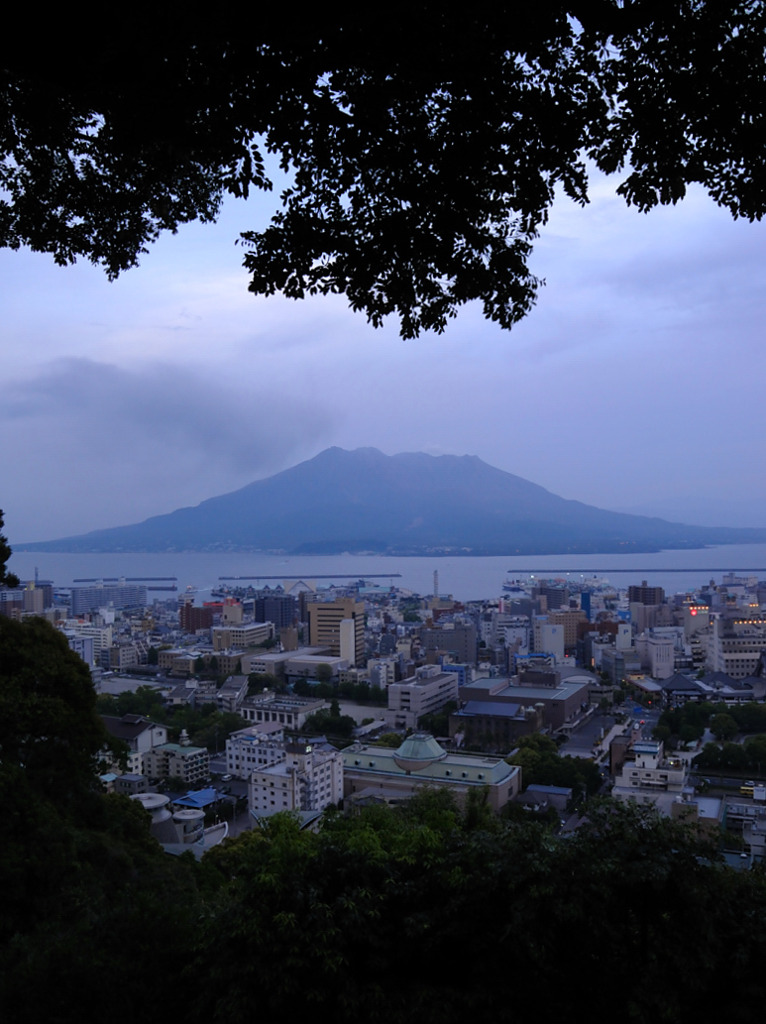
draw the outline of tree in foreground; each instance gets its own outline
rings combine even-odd
[[[445,790],[423,791],[403,807],[373,806],[352,817],[329,813],[319,835],[303,831],[288,814],[211,851],[201,862],[166,856],[150,836],[144,810],[133,801],[100,793],[92,770],[103,738],[86,667],[46,622],[13,623],[0,617],[0,804],[3,810],[3,841],[0,847],[0,1017],[10,1024],[91,1020],[95,1011],[109,1021],[135,1021],[149,1006],[168,1007],[183,1021],[212,1023],[253,1018],[268,1024],[305,1014],[348,1024],[450,1024],[469,1019],[541,1024],[592,1017],[595,1005],[608,1007],[635,1024],[693,1024],[718,1017],[737,1024],[762,1020],[763,992],[759,969],[766,955],[766,884],[763,871],[737,872],[722,866],[701,836],[643,806],[589,805],[586,825],[564,841],[533,822],[503,822],[489,813],[480,789],[459,809]]]
[[[188,978],[206,976],[196,1012],[206,1021],[241,1019],[256,996],[259,1019],[277,1022],[291,1008],[342,1021],[449,1023],[471,1019],[540,1023],[592,1017],[594,1006],[608,1006],[631,1022],[693,1022],[721,1015],[739,1021],[758,1020],[762,995],[754,966],[766,952],[766,889],[762,873],[737,873],[717,863],[713,852],[696,834],[644,807],[607,804],[592,807],[588,823],[569,840],[557,839],[537,823],[501,823],[472,800],[462,813],[444,791],[424,793],[402,808],[373,807],[353,818],[331,817],[320,836],[300,832],[297,823],[284,817],[211,853],[204,866],[219,901],[203,923]]]
[[[0,534],[0,586],[15,587],[19,585],[19,580],[17,576],[7,570],[7,563],[10,558],[12,551],[4,534]],[[0,531],[4,524],[4,519],[2,510],[0,510]]]
[[[587,160],[602,172],[624,174],[617,192],[642,211],[678,201],[695,182],[736,217],[761,218],[766,210],[766,96],[763,0],[570,1],[520,8],[517,4],[447,10],[442,3],[409,6],[403,19],[361,7],[341,16],[326,11],[242,13],[228,26],[179,15],[175,8],[153,10],[150,25],[137,16],[100,36],[89,22],[87,53],[70,12],[48,16],[46,28],[6,33],[0,53],[0,243],[51,253],[61,265],[83,257],[103,266],[111,277],[134,265],[160,233],[192,220],[214,221],[224,196],[270,188],[263,155],[273,153],[293,177],[268,228],[242,233],[251,292],[293,297],[340,292],[375,325],[394,314],[406,338],[426,329],[441,331],[463,303],[478,299],[486,316],[507,329],[531,310],[540,283],[529,270],[531,248],[559,188],[576,203],[588,202]]]

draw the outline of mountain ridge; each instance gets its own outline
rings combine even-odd
[[[136,523],[53,540],[14,545],[17,551],[105,552],[128,551],[258,551],[329,554],[367,551],[382,554],[532,554],[644,552],[668,548],[701,547],[710,544],[766,542],[766,528],[696,527],[652,517],[613,512],[561,497],[535,483],[487,464],[476,455],[428,455],[417,451],[388,456],[373,447],[347,451],[334,446],[305,461],[234,491]]]

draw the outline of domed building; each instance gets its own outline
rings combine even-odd
[[[487,788],[489,804],[496,813],[518,794],[521,788],[521,768],[507,764],[502,758],[479,754],[446,751],[429,733],[416,732],[408,736],[397,749],[355,743],[342,751],[344,766],[344,798],[354,804],[377,800],[393,803],[408,799],[423,786],[448,788],[460,803],[464,801],[470,789]]]

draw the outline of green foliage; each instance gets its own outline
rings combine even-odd
[[[718,1015],[740,1023],[761,1020],[763,995],[758,967],[766,956],[766,879],[761,871],[739,872],[724,867],[701,836],[643,806],[590,801],[586,823],[564,841],[536,821],[504,821],[489,813],[485,791],[475,787],[461,810],[446,789],[422,790],[402,807],[372,806],[351,817],[330,812],[319,835],[301,830],[296,819],[285,814],[214,849],[197,866],[191,857],[168,858],[150,837],[144,810],[133,801],[97,792],[89,770],[102,737],[95,728],[94,697],[83,690],[82,665],[44,622],[21,625],[0,621],[0,691],[3,701],[0,783],[4,830],[0,854],[0,1005],[7,1024],[92,1018],[94,1005],[108,1020],[137,1020],[173,993],[173,1012],[192,1024],[216,1024],[252,1017],[265,1022],[287,1020],[298,1011],[341,1024],[449,1024],[472,1019],[544,1024],[593,1016],[595,983],[599,1005],[617,1007],[634,1024],[694,1024]],[[546,737],[530,737],[521,750],[542,764],[556,749]],[[47,766],[54,761],[59,777],[53,790]],[[23,713],[6,718],[19,697]],[[64,713],[70,699],[83,716]],[[39,766],[34,748],[49,747]],[[746,743],[763,752],[763,736]],[[52,694],[54,677],[63,690]]]
[[[178,970],[183,950],[174,943],[173,934],[189,929],[198,910],[193,879],[183,864],[172,865],[148,833],[146,813],[133,801],[103,794],[95,774],[99,751],[108,739],[98,716],[90,674],[81,659],[69,649],[63,636],[40,618],[17,623],[0,616],[0,804],[3,808],[3,842],[0,848],[0,887],[3,897],[0,919],[0,1001],[4,1021],[64,1020],[74,1006],[84,1018],[91,999],[113,1019],[127,1019],[140,1008],[130,989],[133,958],[123,955],[129,948],[149,957],[141,969],[145,984],[141,998],[160,995],[167,970]]]
[[[384,690],[377,686],[370,686],[369,683],[361,681],[356,683],[348,681],[339,684],[338,689],[338,694],[343,698],[361,703],[386,704],[386,694]]]
[[[285,692],[287,688],[284,679],[278,677],[270,673],[251,673],[248,677],[248,696],[255,696],[265,689],[280,693]]]
[[[451,713],[457,709],[457,702],[453,701],[449,701],[438,711],[422,716],[418,721],[418,727],[431,733],[436,736],[445,736],[449,735],[449,718]]]
[[[738,731],[745,733],[757,733],[766,732],[766,705],[755,702],[749,702],[742,705],[737,705],[724,709],[733,718],[736,723]]]
[[[103,66],[95,55],[79,76],[72,68],[31,79],[33,88],[56,82],[55,145],[43,151],[27,105],[15,103],[18,136],[6,182],[13,240],[33,234],[42,248],[46,233],[19,194],[37,190],[38,208],[59,212],[54,250],[65,261],[81,250],[115,270],[135,259],[135,249],[171,222],[214,217],[221,193],[269,187],[260,153],[263,144],[295,173],[268,228],[243,233],[251,290],[258,294],[342,294],[376,326],[393,313],[404,337],[444,328],[462,304],[478,299],[487,318],[507,328],[530,312],[540,283],[528,268],[533,244],[549,213],[557,188],[579,205],[588,202],[586,156],[603,172],[623,171],[618,193],[640,210],[677,202],[697,182],[736,217],[761,218],[765,209],[760,183],[764,157],[758,131],[766,87],[754,70],[762,65],[763,4],[675,4],[667,11],[650,4],[546,4],[526,13],[483,8],[454,15],[426,3],[408,11],[407,32],[368,11],[302,13],[300,34],[291,15],[244,18],[214,46],[208,38],[180,37],[174,18],[170,43],[128,35],[124,52],[110,35]],[[109,184],[109,215],[103,223],[83,210],[83,185],[74,169],[86,165],[89,192]],[[143,117],[142,132],[128,131],[137,121],[136,106]],[[142,66],[142,86],[135,84],[135,65]],[[12,48],[11,81],[19,58]],[[59,224],[78,213],[65,233]],[[109,115],[102,126],[93,112]]]
[[[399,733],[391,732],[380,734],[375,742],[379,745],[395,749],[399,747],[403,741],[402,737]]]
[[[709,847],[689,830],[638,806],[592,805],[587,825],[565,841],[556,840],[548,829],[527,821],[506,823],[485,814],[480,790],[461,813],[445,790],[425,791],[401,808],[373,807],[351,819],[332,815],[320,836],[306,835],[286,816],[208,856],[206,868],[219,891],[218,906],[205,921],[189,979],[205,970],[206,984],[199,992],[201,1019],[221,1020],[241,1017],[254,990],[260,992],[259,1016],[274,1021],[296,999],[283,965],[312,965],[302,976],[301,1003],[341,1021],[457,1021],[473,1015],[478,1019],[506,1019],[509,1005],[520,1024],[586,1017],[593,1004],[593,988],[579,983],[598,971],[598,997],[608,1005],[624,1006],[632,1021],[695,1021],[718,1004],[738,1020],[758,1019],[761,992],[748,975],[766,948],[766,890],[762,876],[739,874],[717,864]],[[519,999],[532,978],[545,999]],[[720,993],[720,970],[737,986]],[[680,932],[695,935],[694,943],[678,942]]]
[[[710,721],[710,729],[712,733],[718,741],[732,740],[736,735],[738,731],[737,723],[731,715],[724,712],[713,715]]]
[[[688,702],[679,707],[663,711],[654,732],[655,738],[668,742],[669,746],[674,746],[679,743],[688,744],[695,743],[702,738],[715,706],[708,702]]]
[[[155,722],[162,723],[168,722],[170,718],[170,712],[166,709],[160,692],[153,687],[144,685],[139,687],[134,691],[125,691],[115,698],[116,713],[121,716],[128,714],[134,714],[143,715]]]
[[[12,550],[3,534],[0,534],[0,586],[15,587],[19,586],[19,580],[17,576],[7,570],[7,563],[12,553]],[[0,531],[4,524],[3,511],[0,509]]]
[[[182,731],[186,730],[192,745],[206,747],[212,751],[222,749],[229,734],[245,727],[248,723],[236,713],[219,711],[213,703],[205,703],[198,707],[186,706],[166,709],[158,690],[151,686],[139,686],[136,691],[126,691],[116,697],[109,695],[98,695],[97,706],[99,713],[121,717],[126,714],[142,715],[154,722],[167,725],[169,738],[176,743]]]
[[[333,737],[347,738],[351,736],[356,725],[355,720],[350,716],[341,714],[337,701],[333,700],[330,709],[323,709],[307,717],[302,732],[310,734],[323,734]]]
[[[744,743],[723,742],[720,746],[715,743],[707,743],[693,763],[697,770],[708,771],[731,771],[760,777],[766,773],[766,735],[747,737]]]
[[[329,683],[332,679],[333,675],[331,665],[324,663],[320,663],[316,668],[315,675],[318,683]]]
[[[598,767],[592,760],[560,755],[555,741],[549,737],[538,733],[522,737],[519,741],[518,748],[506,760],[511,764],[521,766],[524,789],[531,784],[552,785],[572,789],[574,801],[597,792],[601,784],[601,777]]]
[[[107,735],[96,711],[96,700],[89,670],[80,657],[70,650],[63,635],[41,618],[32,618],[19,623],[0,615],[0,757],[0,774],[21,769],[30,783],[48,794],[65,800],[93,788],[98,751],[107,743]]]

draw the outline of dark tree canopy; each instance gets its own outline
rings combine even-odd
[[[353,14],[237,12],[236,23],[200,21],[174,5],[153,11],[151,24],[136,17],[101,35],[89,24],[87,46],[69,11],[45,30],[8,32],[0,48],[0,241],[49,253],[62,265],[85,256],[114,276],[133,265],[159,233],[192,220],[214,221],[224,194],[247,195],[251,188],[269,189],[262,154],[273,152],[294,176],[268,228],[242,233],[251,291],[267,295],[342,294],[375,325],[394,313],[406,338],[424,329],[442,330],[461,304],[479,299],[487,317],[508,328],[530,310],[539,284],[528,268],[529,253],[559,186],[577,203],[588,202],[587,160],[604,172],[623,172],[618,192],[641,211],[680,200],[691,183],[699,183],[736,217],[760,219],[766,209],[766,165],[763,0],[572,0],[568,3],[448,9],[428,2],[397,12],[358,8]]]
[[[7,563],[12,553],[12,550],[7,541],[6,535],[0,534],[0,586],[15,587],[19,585],[19,578],[14,574],[9,572],[7,568]],[[4,522],[4,516],[2,510],[0,510],[0,529],[2,529]]]

